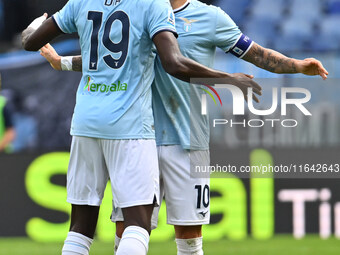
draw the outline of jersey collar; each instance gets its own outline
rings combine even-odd
[[[173,13],[177,13],[181,11],[182,11],[188,7],[190,3],[190,0],[187,0],[185,4],[178,8],[173,10],[175,12]]]

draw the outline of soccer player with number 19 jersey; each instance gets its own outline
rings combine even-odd
[[[174,15],[168,0],[141,0],[137,1],[121,0],[70,0],[61,11],[45,21],[47,15],[42,16],[31,23],[23,33],[23,45],[26,50],[36,51],[60,34],[77,32],[80,38],[83,75],[78,88],[76,104],[72,121],[71,132],[72,138],[71,157],[67,177],[68,200],[72,205],[71,226],[62,251],[62,255],[81,254],[88,254],[96,226],[100,206],[108,179],[111,179],[115,207],[123,208],[125,229],[117,254],[146,254],[148,249],[151,217],[154,205],[158,203],[158,166],[151,105],[151,84],[154,78],[154,58],[153,43],[155,44],[165,70],[178,78],[188,81],[192,77],[211,77],[230,78],[231,75],[207,68],[181,55],[174,34],[176,34]],[[242,82],[251,85],[251,79],[242,76]]]

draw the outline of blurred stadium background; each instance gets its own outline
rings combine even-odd
[[[2,76],[2,89],[0,93],[6,97],[12,110],[17,137],[11,148],[11,153],[0,153],[0,254],[60,254],[61,244],[67,232],[70,208],[66,203],[65,176],[68,160],[68,152],[71,140],[69,130],[80,74],[54,71],[38,53],[28,53],[21,49],[20,32],[36,17],[47,11],[51,15],[62,7],[67,1],[17,0],[0,0],[0,72]],[[275,164],[306,163],[320,163],[335,164],[340,162],[340,79],[340,0],[217,0],[205,2],[219,6],[228,13],[247,35],[262,46],[269,47],[296,58],[314,57],[321,60],[330,73],[329,80],[323,83],[320,78],[303,78],[299,75],[277,75],[264,71],[221,51],[217,52],[216,68],[229,72],[243,72],[253,74],[264,88],[264,94],[261,98],[261,107],[267,109],[271,104],[271,87],[284,87],[297,86],[309,89],[313,97],[308,106],[314,117],[307,118],[300,115],[296,108],[289,111],[287,118],[299,119],[299,127],[287,130],[281,127],[256,129],[246,128],[215,129],[211,138],[213,162],[220,162],[222,157],[235,164],[255,165],[270,162]],[[211,190],[212,224],[205,229],[206,254],[338,254],[340,246],[340,189],[338,177],[324,175],[320,178],[265,178],[213,178]],[[107,192],[98,224],[97,241],[94,246],[93,254],[112,254],[114,227],[108,220],[111,208],[110,196]],[[161,208],[160,227],[153,233],[150,254],[175,254],[172,228],[165,224],[165,209]],[[76,35],[68,35],[58,39],[53,45],[62,56],[80,53]],[[212,112],[212,117],[226,118],[231,116],[230,109],[231,103],[227,103],[228,111],[224,113]]]

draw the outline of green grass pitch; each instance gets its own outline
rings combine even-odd
[[[290,236],[281,235],[267,241],[258,241],[251,239],[240,241],[229,241],[227,240],[215,242],[205,242],[204,247],[205,255],[279,255],[331,255],[340,254],[340,240],[333,238],[326,240],[322,240],[317,236],[309,236],[301,240],[295,240]],[[36,243],[26,238],[0,238],[0,255],[60,255],[62,244],[58,243],[47,244],[45,243]],[[169,242],[165,243],[150,243],[149,255],[176,255],[176,248],[174,242]],[[91,255],[113,255],[113,244],[95,241],[91,248]]]

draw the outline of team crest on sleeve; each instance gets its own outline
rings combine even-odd
[[[198,20],[193,20],[195,19],[189,20],[190,19],[180,17],[180,19],[184,21],[184,31],[186,32],[190,32],[192,29],[192,23],[198,22]]]
[[[170,9],[169,8],[168,15],[168,23],[174,26],[175,28],[175,17],[173,11]]]

